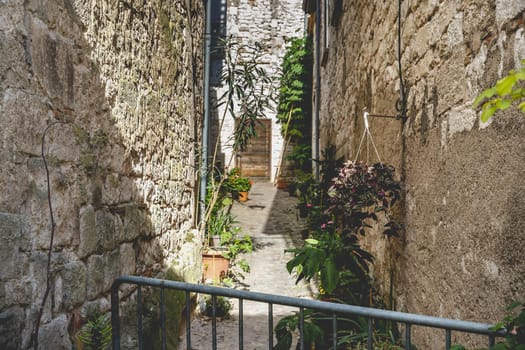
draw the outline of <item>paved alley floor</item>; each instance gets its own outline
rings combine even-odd
[[[244,233],[252,237],[255,249],[253,253],[246,255],[245,259],[249,262],[251,270],[237,288],[252,291],[298,297],[310,298],[311,294],[306,283],[295,284],[295,280],[286,269],[286,263],[291,257],[291,253],[285,253],[285,249],[293,247],[301,243],[300,234],[304,224],[297,219],[295,207],[297,198],[289,196],[288,192],[276,189],[270,182],[258,182],[253,185],[248,201],[244,203],[235,203],[232,211]],[[244,349],[250,350],[268,349],[268,308],[266,304],[248,301],[243,302],[244,313]],[[231,318],[217,321],[217,337],[218,349],[238,350],[238,305],[237,300],[231,300],[234,306]],[[211,320],[205,317],[197,316],[192,322],[192,349],[207,350],[212,349],[211,328]],[[273,309],[274,327],[283,316],[291,315],[296,309],[275,305]],[[180,349],[186,348],[184,343]]]

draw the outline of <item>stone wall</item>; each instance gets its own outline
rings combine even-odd
[[[262,66],[275,81],[273,93],[276,98],[282,61],[285,53],[287,41],[293,38],[304,36],[304,13],[301,8],[302,0],[228,0],[226,10],[227,29],[225,34],[234,38],[242,45],[248,45],[252,46],[256,43],[261,44],[263,53],[260,61]],[[276,123],[276,107],[274,103],[265,115],[272,120],[271,157],[271,168],[270,172],[272,181],[281,162],[283,143],[283,138],[281,134],[281,125]],[[221,134],[221,140],[228,140],[233,130],[233,121],[230,117],[226,122]],[[232,156],[231,145],[224,141],[221,147],[224,154],[225,164],[229,164]],[[221,96],[223,90],[219,88],[215,95]],[[220,110],[217,115],[223,116]]]
[[[0,272],[0,349],[25,349],[30,347],[32,327],[45,290],[47,253],[50,242],[51,227],[46,176],[41,150],[43,134],[47,127],[44,150],[49,169],[50,199],[56,225],[51,263],[51,290],[45,306],[40,333],[40,347],[47,349],[70,349],[76,332],[90,310],[105,312],[109,309],[109,289],[114,278],[121,274],[156,276],[169,269],[171,274],[194,282],[198,277],[200,259],[198,238],[190,233],[195,226],[196,190],[195,152],[200,139],[203,10],[201,2],[183,1],[143,1],[0,0],[0,184]],[[132,338],[127,338],[128,346],[135,348]]]
[[[404,186],[405,204],[396,209],[405,226],[405,233],[395,245],[371,233],[364,244],[376,254],[375,272],[383,291],[389,293],[390,271],[394,272],[394,298],[397,310],[440,316],[490,322],[499,321],[507,304],[516,299],[525,301],[525,230],[525,208],[524,155],[525,117],[514,110],[499,114],[487,125],[479,122],[479,112],[471,108],[474,98],[525,57],[525,2],[518,0],[461,1],[457,0],[402,1],[402,66],[408,97],[406,123],[393,119],[371,118],[370,129],[383,161],[394,165]],[[340,155],[353,160],[363,130],[362,111],[365,106],[371,113],[395,115],[399,91],[397,60],[397,1],[362,1],[344,1],[339,24],[329,26],[326,44],[322,32],[321,103],[321,148],[334,141]],[[420,349],[442,348],[442,334],[414,330],[414,338]],[[479,344],[479,338],[461,340]],[[378,161],[370,152],[369,161]],[[366,151],[358,159],[366,160]]]

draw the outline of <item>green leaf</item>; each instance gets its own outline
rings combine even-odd
[[[483,110],[480,118],[484,123],[488,121],[493,115],[497,110],[497,107],[495,106],[490,106],[492,107],[484,108]]]
[[[497,101],[498,102],[494,105],[500,110],[504,110],[511,106],[511,102],[509,100],[504,99]]]
[[[466,348],[462,345],[454,345],[450,347],[450,350],[466,350]]]
[[[520,325],[525,325],[525,311],[523,311],[518,315],[517,320]]]
[[[319,241],[315,239],[311,238],[307,238],[309,239],[305,239],[305,242],[312,245],[318,245],[319,243]]]
[[[339,280],[339,276],[335,262],[332,257],[325,258],[324,265],[321,271],[321,282],[324,288],[328,293],[332,293],[337,286]]]
[[[304,331],[305,343],[308,344],[312,345],[314,342],[322,340],[324,332],[323,331],[319,326],[312,322],[305,322],[304,325]]]
[[[300,254],[298,255],[289,261],[287,262],[286,266],[289,273],[291,273],[295,267],[296,268],[298,266],[303,264],[307,257],[305,254]]]
[[[506,311],[511,311],[517,307],[521,305],[521,302],[517,301],[515,301],[513,302],[506,307]]]
[[[525,80],[525,68],[521,68],[515,75],[518,81],[519,80]]]
[[[303,274],[303,265],[297,265],[295,269],[296,269],[297,276],[298,274],[299,276]]]
[[[315,248],[306,248],[306,252],[308,256],[303,265],[304,267],[304,274],[309,278],[313,277],[318,271],[319,273],[321,263],[325,260],[325,253],[323,250]]]
[[[290,350],[292,343],[292,335],[290,332],[286,332],[286,333],[279,337],[277,337],[278,341],[276,345],[273,348],[273,350]]]
[[[499,96],[509,95],[517,81],[516,76],[511,74],[505,77],[498,81],[495,87],[497,92]]]
[[[485,90],[476,98],[473,104],[473,107],[475,108],[484,100],[492,97],[497,93],[496,88],[493,87]]]
[[[505,344],[500,342],[500,343],[497,344],[490,348],[490,350],[507,350],[507,348]]]
[[[505,326],[504,322],[499,322],[493,325],[493,326],[488,329],[491,331],[496,332],[504,328]]]

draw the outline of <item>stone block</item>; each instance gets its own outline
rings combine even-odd
[[[499,29],[506,23],[517,16],[523,11],[525,10],[525,1],[509,0],[496,0],[496,22]]]
[[[51,97],[58,99],[62,103],[69,107],[73,106],[74,101],[73,76],[74,78],[72,44],[58,33],[50,31],[44,22],[40,19],[32,17],[29,23],[30,35],[32,39],[31,44],[31,55],[34,72]]]
[[[69,323],[66,315],[60,315],[52,320],[47,324],[42,325],[40,329],[39,336],[39,344],[40,348],[45,349],[64,350],[68,350],[72,349],[72,345],[70,339],[68,331],[68,325]]]
[[[2,0],[0,3],[0,31],[9,29],[13,28],[13,24],[22,22],[23,18],[23,0]]]
[[[465,106],[459,106],[453,109],[447,113],[448,119],[448,137],[451,137],[455,134],[460,132],[472,130],[477,119],[477,113],[471,109],[470,104]]]
[[[201,245],[195,238],[195,241],[191,240],[183,243],[176,257],[168,263],[168,268],[171,269],[177,273],[183,281],[190,283],[198,283],[202,276],[202,270],[201,266],[202,262]],[[198,237],[197,231],[188,233],[194,237]]]
[[[110,311],[111,307],[110,301],[106,298],[100,298],[93,301],[89,301],[83,304],[80,310],[80,314],[82,318],[87,319],[89,315],[93,314],[94,313],[104,313]]]
[[[87,265],[87,296],[88,300],[92,300],[98,296],[104,289],[105,275],[105,261],[103,256],[99,255],[93,255],[89,257]]]
[[[106,177],[102,194],[102,201],[109,205],[113,205],[121,203],[131,202],[135,198],[137,197],[137,189],[133,179],[121,175],[117,173],[113,173],[106,176]]]
[[[77,261],[65,264],[61,276],[62,302],[65,310],[70,310],[84,301],[86,296],[87,271],[83,262]]]
[[[25,320],[25,315],[23,309],[19,307],[12,307],[14,308],[5,309],[0,312],[0,344],[2,345],[2,349],[7,350],[17,350],[22,348],[22,340],[21,329],[23,324]]]
[[[117,242],[120,243],[129,241],[125,235],[124,226],[121,215],[119,213],[115,213],[114,217],[115,227],[115,233]]]
[[[94,208],[90,205],[81,208],[79,216],[80,216],[79,231],[80,229],[80,241],[78,251],[78,255],[81,259],[96,252],[98,245],[98,238],[96,228],[96,217]]]
[[[452,50],[457,46],[463,43],[464,38],[463,33],[463,12],[459,12],[453,19],[450,23],[447,30],[447,42],[449,50]]]
[[[120,255],[121,275],[134,275],[136,271],[136,255],[135,250],[132,243],[125,243],[120,246]]]
[[[142,235],[149,235],[153,232],[151,222],[145,211],[133,205],[125,207],[124,220],[124,239],[129,241],[134,239]]]
[[[99,243],[102,248],[106,250],[110,250],[115,249],[118,243],[118,239],[116,230],[115,219],[114,215],[107,209],[100,209],[95,212],[96,231],[96,235]]]
[[[516,33],[514,43],[514,61],[516,67],[520,67],[521,65],[521,60],[525,58],[525,28],[520,28]]]
[[[45,292],[47,280],[47,269],[48,257],[46,252],[33,252],[30,258],[30,270],[28,275],[32,284],[32,300],[42,300],[43,296]],[[46,322],[51,319],[51,298],[48,298],[48,302],[45,306],[43,316],[43,322]],[[52,266],[56,266],[55,261],[55,254],[52,257]],[[33,304],[32,307],[37,308],[36,304]]]
[[[56,226],[54,237],[54,247],[61,248],[79,245],[79,234],[78,230],[79,226],[79,210],[74,200],[73,192],[69,190],[69,185],[65,183],[61,185],[60,181],[68,181],[54,176],[51,178],[53,183],[51,190],[54,214]],[[60,171],[54,170],[55,174]]]
[[[32,285],[30,281],[26,279],[14,280],[10,280],[5,282],[5,305],[28,305],[31,301],[32,289]]]
[[[10,27],[3,29],[13,18],[6,19],[0,14],[0,52],[2,52],[2,60],[0,60],[0,74],[3,78],[6,85],[13,89],[22,89],[27,88],[28,84],[27,79],[20,79],[20,75],[23,70],[24,69],[17,64],[20,62],[25,60],[24,54],[25,56],[23,41],[24,43],[24,32],[16,25],[21,25],[22,21],[12,21]],[[3,11],[15,11],[11,9],[0,10],[0,13]],[[10,13],[12,16],[13,12]]]
[[[28,257],[21,251],[26,251],[29,249],[28,222],[24,216],[13,214],[0,212],[0,261],[4,262],[0,271],[0,281],[11,278],[17,278],[26,273]]]
[[[103,291],[109,291],[113,282],[120,274],[121,269],[120,252],[118,248],[114,250],[105,254],[105,267],[104,282]]]

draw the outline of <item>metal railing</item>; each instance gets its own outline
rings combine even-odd
[[[142,286],[155,287],[160,288],[160,327],[162,342],[162,349],[166,350],[166,307],[164,289],[185,291],[186,348],[191,350],[191,293],[200,293],[212,296],[212,349],[217,349],[217,319],[215,315],[217,298],[219,296],[237,299],[239,303],[238,328],[239,349],[243,349],[244,344],[243,307],[243,300],[262,302],[268,304],[268,349],[273,349],[273,305],[283,305],[299,308],[299,342],[301,350],[305,349],[303,333],[304,329],[304,310],[315,310],[327,313],[332,315],[333,349],[337,349],[337,318],[343,315],[361,316],[367,318],[368,326],[367,349],[373,349],[373,320],[377,319],[391,321],[404,324],[404,337],[405,349],[411,349],[411,329],[413,325],[425,326],[444,330],[445,348],[450,349],[452,331],[478,334],[487,336],[489,347],[494,345],[496,337],[504,336],[504,332],[495,332],[488,330],[492,325],[481,323],[427,316],[386,310],[291,297],[223,288],[212,286],[133,276],[121,276],[115,280],[112,286],[111,297],[112,350],[120,350],[120,342],[119,287],[123,284],[137,285],[137,319],[138,349],[143,349],[143,315]]]

